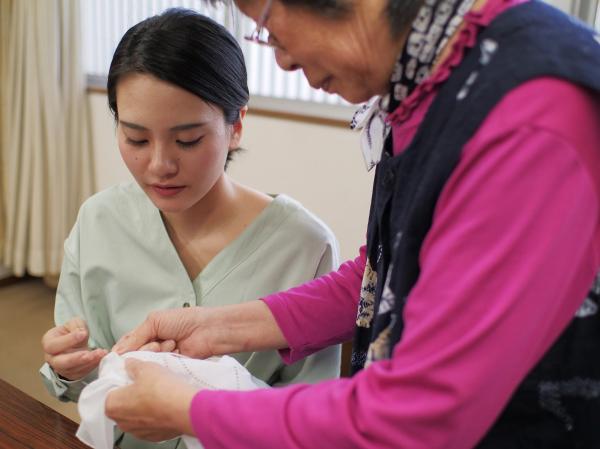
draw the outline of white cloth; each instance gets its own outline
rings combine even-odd
[[[100,363],[98,379],[84,388],[79,399],[78,408],[81,419],[81,423],[76,434],[79,439],[91,447],[98,449],[112,449],[115,422],[105,416],[105,401],[108,394],[113,389],[125,386],[132,383],[125,369],[125,359],[132,358],[156,363],[182,376],[191,384],[200,389],[250,390],[265,386],[263,382],[255,378],[241,365],[234,359],[228,356],[216,357],[204,360],[198,360],[171,353],[158,353],[143,351],[136,351],[120,356],[115,353],[109,353]],[[201,445],[196,438],[188,436],[182,436],[188,449],[202,449]]]

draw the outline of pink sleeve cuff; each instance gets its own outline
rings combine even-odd
[[[366,249],[363,245],[358,258],[343,263],[338,270],[325,275],[292,289],[267,296],[262,299],[269,308],[290,347],[279,352],[285,363],[293,363],[326,347],[350,340],[354,331],[362,278],[366,261]]]

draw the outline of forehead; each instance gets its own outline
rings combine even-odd
[[[130,121],[166,117],[170,120],[178,119],[182,116],[201,116],[206,119],[219,115],[218,108],[214,107],[189,91],[175,85],[146,74],[130,74],[123,77],[117,85],[117,101],[120,117]]]
[[[266,0],[233,0],[239,10],[245,15],[252,18],[256,20],[259,16],[263,9],[266,4]]]

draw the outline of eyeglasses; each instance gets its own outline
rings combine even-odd
[[[273,1],[274,0],[267,0],[262,12],[256,24],[256,28],[249,36],[245,36],[244,39],[246,40],[260,45],[272,47],[273,45],[269,42],[267,38],[262,37],[263,32],[266,30],[265,25],[269,15]]]

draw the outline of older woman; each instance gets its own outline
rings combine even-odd
[[[542,3],[517,0],[396,0],[346,1],[238,0],[239,9],[259,23],[252,40],[261,41],[261,30],[266,27],[280,67],[289,70],[302,69],[311,84],[357,103],[377,97],[358,112],[353,124],[363,128],[363,151],[368,165],[377,167],[366,245],[356,260],[345,263],[338,271],[295,289],[232,308],[176,310],[155,314],[114,348],[120,352],[137,348],[149,342],[174,339],[180,352],[197,358],[251,348],[277,348],[289,363],[355,334],[352,378],[274,390],[249,392],[195,391],[152,364],[130,363],[134,385],[114,392],[106,401],[106,411],[120,426],[146,438],[157,439],[183,432],[197,436],[206,448],[486,448],[531,448],[598,447],[600,443],[600,361],[599,282],[593,283],[600,265],[600,46],[594,33]],[[225,321],[228,332],[213,333]]]

